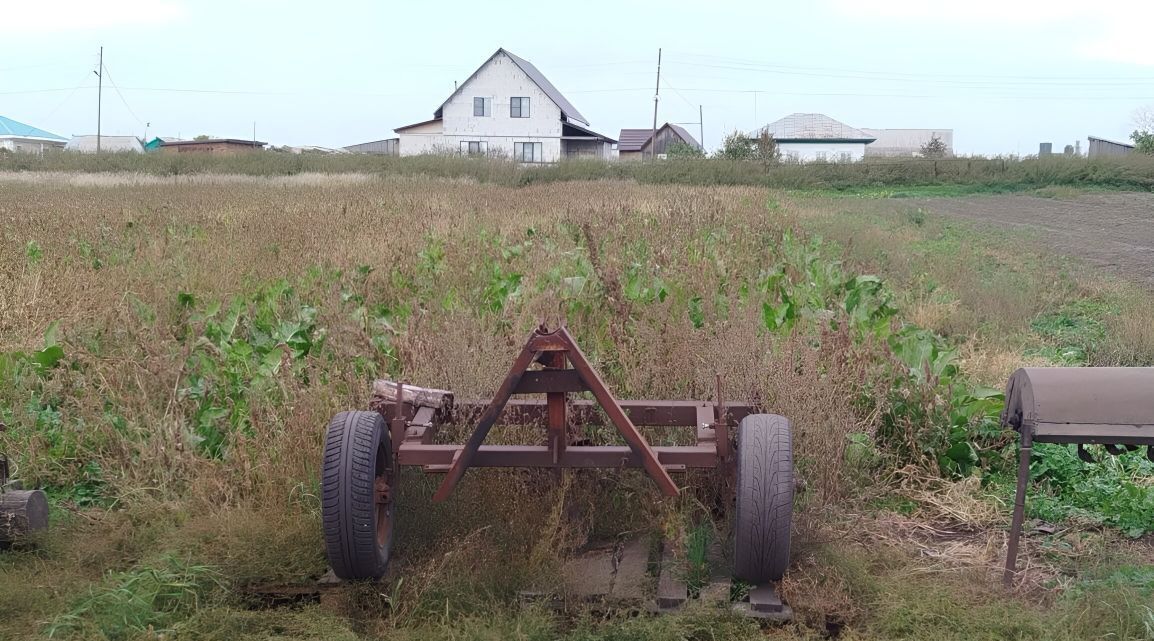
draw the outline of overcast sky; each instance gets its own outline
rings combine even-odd
[[[152,135],[250,137],[255,120],[257,138],[277,144],[340,146],[391,137],[395,127],[427,119],[452,90],[500,46],[533,62],[602,133],[615,137],[620,128],[651,126],[657,49],[664,48],[659,121],[695,124],[703,106],[706,147],[714,148],[725,131],[753,129],[793,112],[820,112],[859,128],[953,128],[959,154],[1034,153],[1040,140],[1059,148],[1089,135],[1127,140],[1135,108],[1154,104],[1154,3],[1150,0],[974,0],[940,2],[927,0],[697,1],[587,1],[582,3],[328,0],[297,10],[282,0],[38,0],[5,7],[4,34],[0,39],[0,114],[63,135],[96,132],[96,50],[105,47],[104,134]]]

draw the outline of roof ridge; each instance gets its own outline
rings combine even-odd
[[[570,120],[574,120],[589,127],[589,122],[541,72],[529,61],[516,55],[501,46],[463,82],[453,92],[438,108],[434,113],[435,118],[440,118],[444,107],[454,97],[463,91],[465,86],[487,65],[498,55],[505,54],[560,109],[562,116]]]

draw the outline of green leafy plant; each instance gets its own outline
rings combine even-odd
[[[223,456],[231,434],[250,432],[250,401],[255,396],[280,395],[276,380],[284,366],[299,374],[304,360],[324,338],[316,322],[317,309],[297,301],[292,288],[283,280],[257,292],[249,301],[237,296],[224,311],[220,302],[212,303],[191,319],[201,324],[202,334],[196,339],[186,367],[185,385],[179,392],[191,404],[189,437],[200,451],[215,459]]]

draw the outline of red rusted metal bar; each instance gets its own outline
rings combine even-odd
[[[623,468],[643,467],[643,463],[628,446],[568,446],[555,463],[553,454],[547,446],[507,445],[483,445],[475,453],[470,467]],[[425,445],[408,442],[404,443],[398,455],[402,465],[423,466],[430,472],[444,472],[450,469],[455,455],[463,449],[461,445]],[[714,468],[717,464],[716,448],[711,445],[651,447],[662,468]]]
[[[618,400],[620,405],[634,425],[650,427],[694,427],[697,423],[697,409],[701,401],[673,400],[642,400]],[[500,422],[514,424],[534,424],[547,425],[547,405],[543,399],[525,399],[513,398],[508,401]],[[571,415],[576,423],[596,425],[604,424],[606,418],[597,402],[583,399],[571,399],[569,403]],[[459,401],[455,406],[455,422],[466,420],[471,416],[480,414],[489,405],[488,401]],[[728,403],[725,409],[729,424],[735,424],[755,410],[748,405]]]
[[[553,455],[553,460],[556,465],[568,444],[567,431],[567,416],[566,405],[567,395],[565,391],[548,391],[546,395],[547,399],[549,445]],[[570,370],[565,370],[566,359],[565,352],[547,352],[546,365],[554,370],[545,370],[551,373],[577,373]]]
[[[459,455],[452,463],[446,477],[433,497],[434,502],[444,501],[452,491],[472,462],[473,457],[483,442],[492,426],[496,423],[512,393],[527,369],[539,353],[531,347],[533,338],[539,335],[536,331],[514,362],[508,374],[485,411],[464,447],[460,450]]]
[[[643,466],[666,496],[676,496],[680,491],[659,461],[656,454],[628,417],[565,328],[560,326],[555,332],[568,346],[568,357],[575,370],[579,372],[592,393],[637,457],[641,460]]]
[[[516,389],[514,394],[524,394],[558,392],[581,392],[589,390],[576,371],[569,369],[562,369],[564,365],[558,368],[526,372]],[[564,352],[548,352],[543,354],[543,357],[554,359]]]
[[[431,443],[435,437],[437,426],[436,420],[437,416],[437,410],[427,407],[422,407],[417,410],[415,415],[409,423],[403,440],[422,443]]]
[[[406,403],[402,402],[397,402],[393,408],[394,412],[390,422],[390,441],[393,452],[392,460],[395,462],[397,458],[397,452],[406,435],[408,424],[404,410]],[[403,399],[404,382],[398,382],[397,387],[397,399]]]
[[[714,428],[714,416],[715,408],[709,404],[701,403],[697,409],[697,422],[696,431],[697,443],[700,445],[705,443],[716,444],[716,432]]]
[[[528,348],[538,352],[544,352],[567,351],[570,345],[559,335],[558,331],[550,332],[542,325],[534,334],[530,339],[528,343]]]
[[[721,377],[720,372],[716,376],[715,418],[714,421],[714,427],[718,453],[719,457],[723,460],[729,459],[731,455],[731,450],[729,436],[729,415],[723,399]]]

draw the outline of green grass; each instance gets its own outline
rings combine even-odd
[[[627,179],[649,184],[752,185],[868,198],[894,198],[1002,193],[1035,190],[1047,197],[1070,197],[1072,188],[1149,190],[1154,188],[1154,158],[1137,155],[1120,158],[1052,158],[1042,159],[958,158],[937,160],[907,159],[871,159],[864,162],[796,165],[783,163],[774,165],[718,159],[680,159],[657,162],[609,162],[594,160],[571,160],[548,166],[521,167],[509,161],[455,156],[397,156],[290,154],[268,151],[224,157],[161,153],[88,155],[59,152],[41,155],[0,153],[0,171],[131,172],[173,177],[205,173],[283,176],[305,173],[353,173],[460,178],[513,186],[582,180]]]

